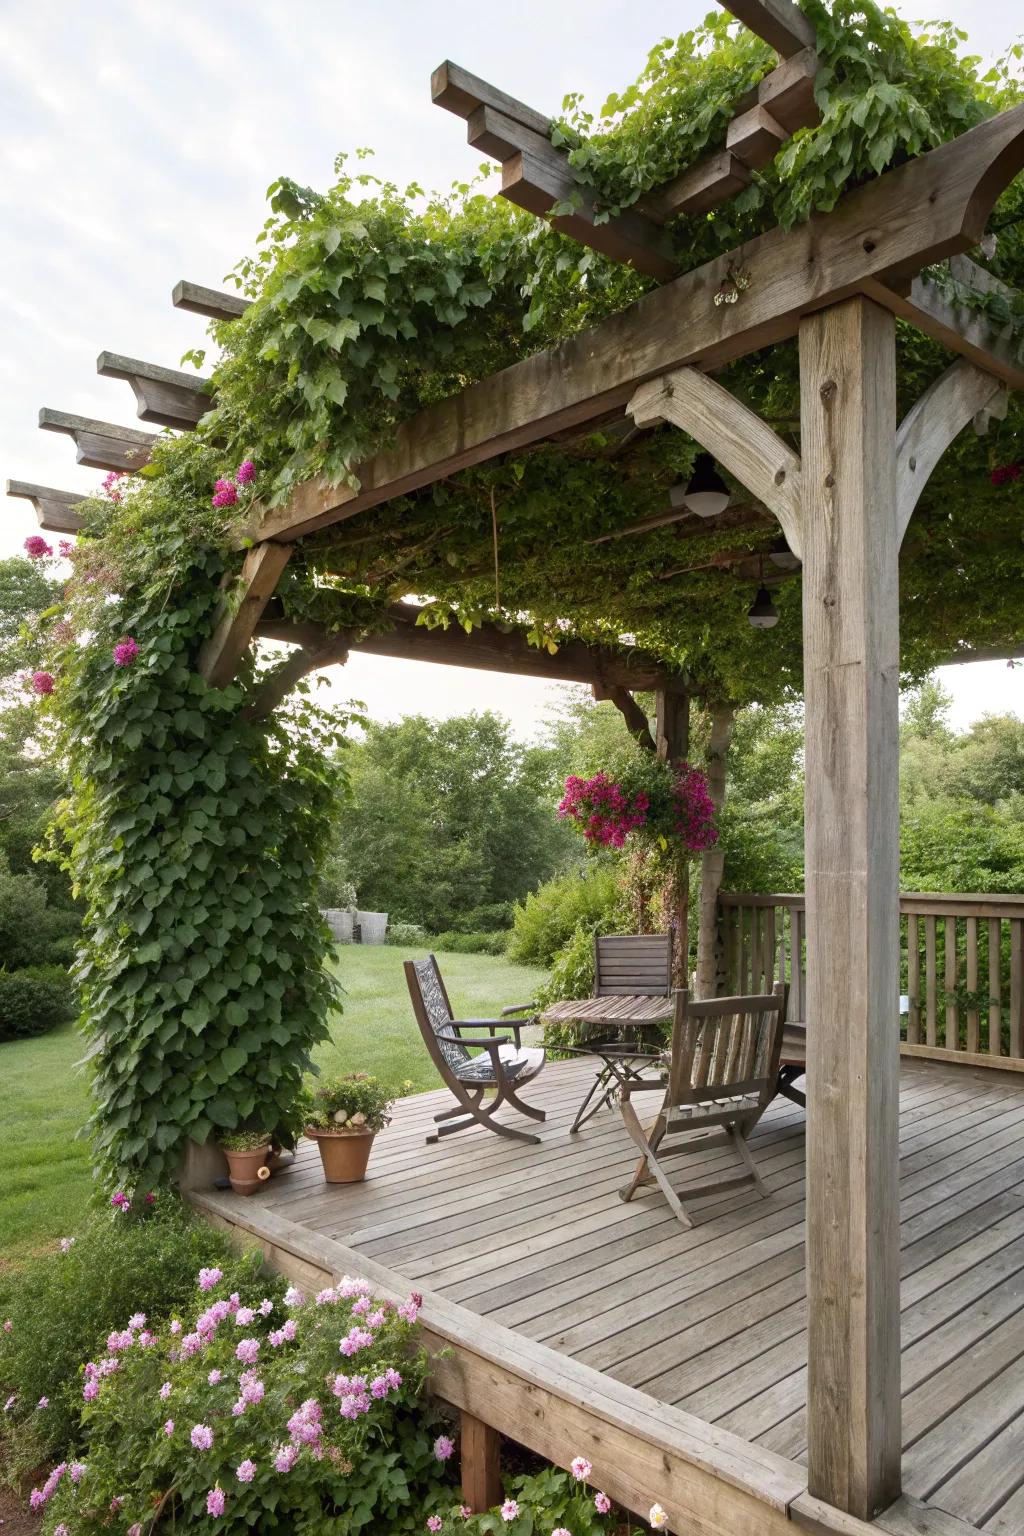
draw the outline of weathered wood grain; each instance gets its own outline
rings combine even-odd
[[[97,372],[103,377],[122,380],[130,384],[136,397],[139,419],[161,425],[186,430],[194,428],[213,405],[208,379],[105,351],[97,358]]]
[[[267,541],[256,546],[246,555],[240,575],[228,587],[211,635],[200,652],[198,671],[213,687],[225,687],[231,682],[239,662],[250,644],[259,620],[291,553],[290,547]]]
[[[148,462],[153,444],[158,440],[155,435],[44,407],[40,409],[38,424],[41,429],[69,435],[76,444],[76,462],[95,468],[116,471],[132,471],[140,469]]]
[[[28,500],[32,503],[40,527],[49,532],[74,534],[81,530],[82,517],[75,511],[75,507],[86,498],[84,494],[67,492],[26,482],[8,479],[6,483],[6,495]]]
[[[785,58],[816,44],[816,33],[812,23],[792,0],[722,0],[723,7]]]
[[[898,1037],[891,1023],[898,993],[898,565],[895,433],[895,326],[891,315],[859,297],[807,318],[800,327],[804,564],[804,669],[807,731],[806,832],[808,943],[808,1100],[809,1492],[862,1519],[870,1519],[900,1494],[899,1330]]]
[[[217,320],[232,320],[237,318],[249,308],[250,302],[239,295],[225,292],[200,285],[186,280],[180,280],[172,291],[172,304],[177,308]]]
[[[919,497],[943,454],[956,437],[981,410],[1000,418],[1006,415],[1008,392],[1004,382],[961,356],[936,379],[915,403],[899,426],[896,441],[897,465],[897,538],[902,541]]]

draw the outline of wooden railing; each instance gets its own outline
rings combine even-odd
[[[1024,1070],[1024,895],[920,893],[910,892],[900,897],[901,1045],[904,1054]],[[739,993],[767,990],[780,978],[790,985],[788,1018],[807,1022],[805,901],[803,894],[722,893],[719,905],[722,990]]]

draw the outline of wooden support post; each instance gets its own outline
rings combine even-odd
[[[866,1521],[899,1496],[901,1463],[898,1178],[898,573],[894,318],[867,299],[856,297],[804,318],[800,325],[804,654],[806,726],[806,843],[808,954],[808,1473],[810,1494]]]
[[[725,970],[720,934],[718,903],[724,872],[724,852],[719,842],[702,854],[696,996],[702,999],[717,995],[719,988],[719,976]],[[707,760],[707,773],[709,794],[717,813],[723,808],[726,795],[727,761],[735,713],[734,705],[722,704],[713,708]]]
[[[253,547],[246,556],[238,582],[239,592],[228,591],[220,606],[213,633],[202,648],[198,665],[199,672],[213,687],[225,687],[231,682],[240,661],[252,639],[260,619],[291,553],[290,547],[268,541]]]
[[[483,1512],[502,1502],[502,1490],[500,1474],[500,1437],[498,1432],[465,1410],[461,1410],[460,1436],[461,1483],[463,1503],[475,1513]]]
[[[656,729],[655,734],[657,754],[661,760],[670,763],[681,763],[687,759],[689,748],[689,732],[690,700],[687,694],[658,687],[656,691]]]

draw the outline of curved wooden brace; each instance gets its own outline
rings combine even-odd
[[[751,492],[777,519],[795,556],[801,555],[801,460],[761,418],[718,383],[695,368],[684,368],[639,386],[626,408],[638,426],[650,426],[666,420],[693,437]]]
[[[249,550],[239,576],[225,584],[225,594],[216,612],[213,632],[202,648],[198,662],[198,672],[215,688],[227,687],[231,683],[238,665],[253,637],[257,625],[291,554],[291,546],[265,541]]]
[[[897,471],[897,538],[902,541],[916,504],[928,480],[946,449],[980,411],[1000,418],[1006,414],[1008,394],[1006,386],[998,379],[963,358],[958,358],[919,398],[900,425],[896,437]]]
[[[347,662],[350,637],[346,634],[339,634],[317,647],[296,649],[281,664],[265,677],[251,704],[244,713],[248,719],[259,720],[267,718],[292,690],[302,678],[314,671],[332,665]]]

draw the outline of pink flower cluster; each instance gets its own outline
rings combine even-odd
[[[236,505],[238,501],[238,486],[247,487],[254,483],[256,476],[256,470],[254,462],[246,458],[238,468],[233,478],[222,478],[217,480],[212,498],[212,505],[217,508],[222,508]]]
[[[339,1373],[333,1380],[331,1391],[339,1400],[339,1411],[342,1417],[353,1420],[370,1411],[374,1400],[381,1400],[401,1388],[403,1379],[398,1371],[391,1367],[368,1383],[365,1377],[359,1376],[350,1377]]]
[[[117,484],[126,472],[114,470],[108,473],[102,483],[102,489],[111,502],[120,504],[123,499],[122,494]]]
[[[55,679],[51,673],[43,670],[32,672],[31,681],[33,690],[36,694],[43,695],[52,694],[55,684]]]
[[[993,486],[999,487],[1018,480],[1024,470],[1024,465],[1015,462],[994,468],[990,474],[990,481]]]
[[[53,549],[41,535],[33,535],[26,538],[24,542],[24,548],[29,558],[35,560],[42,559],[53,555]]]
[[[702,771],[685,762],[679,768],[673,788],[673,799],[675,810],[675,829],[685,847],[692,852],[705,851],[718,841],[718,831],[714,823],[715,809],[709,793],[707,779]]]
[[[53,1468],[42,1487],[33,1489],[30,1495],[29,1504],[31,1510],[35,1513],[45,1506],[56,1490],[68,1468],[67,1462],[62,1462]]]
[[[322,1411],[319,1403],[314,1397],[304,1401],[288,1420],[287,1425],[292,1447],[297,1451],[305,1447],[310,1448],[315,1456],[322,1457]]]
[[[134,638],[127,636],[113,647],[112,653],[115,664],[120,667],[126,667],[132,665],[139,655],[139,648]]]
[[[620,785],[611,780],[601,771],[586,781],[573,774],[566,779],[564,795],[558,807],[558,817],[573,821],[589,843],[621,849],[630,832],[645,825],[650,799],[641,792],[630,801]]]

